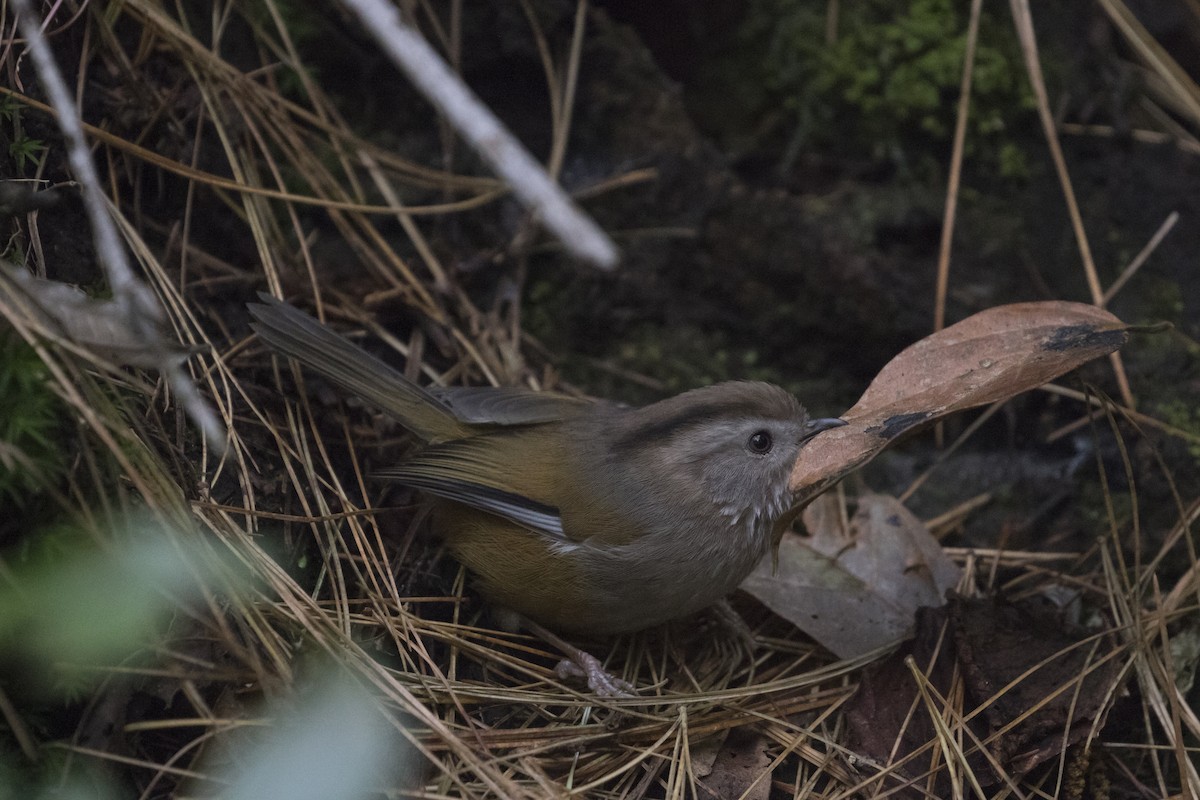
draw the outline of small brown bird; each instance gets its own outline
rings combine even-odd
[[[424,389],[306,314],[265,294],[264,305],[250,305],[255,332],[271,346],[395,417],[427,445],[402,464],[375,474],[422,490],[435,497],[433,524],[458,559],[472,571],[484,597],[533,621],[560,631],[609,634],[643,629],[703,609],[730,594],[774,544],[781,519],[792,504],[787,481],[802,445],[817,433],[846,424],[840,419],[810,419],[796,399],[778,386],[756,382],[728,382],[693,390],[642,408],[511,388]],[[603,683],[587,663],[589,681]]]

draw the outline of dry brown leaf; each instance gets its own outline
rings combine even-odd
[[[117,364],[144,367],[160,367],[166,363],[181,362],[187,353],[179,344],[164,333],[165,319],[148,320],[143,330],[135,330],[118,300],[93,299],[75,286],[35,277],[21,267],[0,271],[0,301],[8,297],[10,302],[20,302],[30,320]]]
[[[743,798],[747,800],[769,800],[772,779],[766,773],[770,767],[772,759],[768,751],[768,740],[759,730],[749,727],[740,727],[731,730],[716,758],[710,772],[699,781],[698,797],[724,798]]]
[[[909,630],[918,607],[943,605],[946,592],[957,583],[959,572],[922,523],[895,498],[881,495],[860,496],[857,510],[847,530],[842,530],[837,498],[829,495],[818,499],[805,511],[804,522],[810,537],[787,533],[779,545],[778,567],[773,571],[770,559],[764,559],[741,587],[841,658],[852,658],[901,639]]]
[[[904,350],[881,370],[857,404],[841,416],[849,425],[823,433],[805,445],[793,470],[790,484],[800,506],[856,468],[867,462],[902,434],[950,413],[1006,399],[1037,387],[1089,361],[1119,349],[1128,338],[1127,326],[1109,312],[1091,305],[1059,301],[1011,304],[983,311],[923,339]]]
[[[731,729],[726,728],[710,736],[704,738],[695,743],[690,745],[690,757],[693,773],[699,778],[704,778],[711,774],[714,765],[718,756],[724,747]]]
[[[0,220],[6,220],[15,216],[55,206],[62,201],[63,192],[56,188],[37,190],[42,182],[23,180],[0,180]]]
[[[907,660],[911,658],[941,696],[953,696],[956,686],[962,693],[957,713],[970,717],[969,729],[1008,774],[1022,775],[1100,730],[1123,676],[1119,642],[1113,634],[1082,630],[1066,622],[1056,608],[1034,597],[1011,603],[1001,599],[967,599],[955,597],[945,608],[924,610],[919,616],[914,639],[864,673],[859,689],[847,704],[848,747],[881,766],[903,758],[932,742],[935,749],[937,736],[928,708],[919,703],[918,688]],[[964,737],[966,761],[982,786],[992,786],[1000,780],[968,737]],[[893,773],[893,779],[923,787],[930,756],[908,761]],[[943,769],[934,788],[937,796],[949,796],[951,788]],[[927,797],[916,789],[899,793],[899,797]]]

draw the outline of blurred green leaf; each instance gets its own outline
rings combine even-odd
[[[114,664],[127,658],[163,623],[177,603],[191,598],[198,587],[194,568],[162,531],[148,524],[136,535],[128,538],[125,545],[109,551],[94,550],[72,551],[60,559],[47,559],[15,569],[15,579],[0,589],[0,644],[7,653],[16,653],[34,662],[93,664]]]
[[[5,411],[0,417],[0,505],[11,503],[16,508],[25,508],[36,490],[61,472],[66,456],[59,442],[61,426],[66,415],[64,405],[49,386],[47,369],[32,347],[10,329],[0,329],[0,405]]]
[[[412,749],[386,722],[374,697],[342,674],[332,674],[321,681],[314,692],[285,709],[280,707],[277,721],[259,743],[237,751],[237,763],[218,779],[231,785],[222,795],[230,800],[322,800],[333,797],[346,800],[378,794],[384,787],[412,786],[417,783]]]

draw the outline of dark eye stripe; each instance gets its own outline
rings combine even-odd
[[[633,428],[613,441],[613,449],[618,450],[643,446],[646,441],[663,440],[690,428],[702,425],[714,419],[725,418],[741,413],[751,413],[758,410],[745,403],[715,403],[691,406],[673,415],[658,419],[653,419]]]

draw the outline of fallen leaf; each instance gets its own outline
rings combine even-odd
[[[982,717],[988,725],[985,737],[995,757],[1017,774],[1023,774],[1099,729],[1114,695],[1113,686],[1122,673],[1123,659],[1104,659],[1121,647],[1111,633],[1095,636],[1064,621],[1054,605],[1036,596],[1014,604],[995,598],[980,600],[957,599],[949,605],[954,628],[956,651],[969,694],[985,709]]]
[[[1122,678],[1122,660],[1110,657],[1120,646],[1111,632],[1096,635],[1065,623],[1056,610],[1034,598],[1013,604],[1000,599],[967,599],[954,597],[945,608],[921,610],[915,637],[884,661],[866,671],[857,692],[847,703],[848,747],[883,767],[899,762],[936,739],[931,713],[943,714],[942,707],[928,708],[920,699],[916,681],[906,660],[910,659],[942,697],[953,697],[952,687],[962,682],[961,701],[955,702],[953,719],[970,718],[970,730],[1006,773],[1020,776],[1101,728],[1115,693],[1113,684]],[[940,744],[934,743],[931,749],[897,767],[882,786],[890,791],[898,782],[913,784],[904,797],[949,796],[950,786],[943,760],[933,788],[925,782],[931,758],[941,756]],[[983,787],[1001,780],[967,735],[962,735],[967,764]]]
[[[746,800],[768,800],[771,788],[771,777],[768,772],[772,759],[767,750],[768,743],[766,737],[758,730],[746,727],[740,727],[731,730],[718,753],[710,772],[699,781],[699,797],[709,797],[724,800],[728,798],[742,798]]]
[[[690,745],[690,757],[693,773],[698,777],[702,778],[710,775],[717,758],[724,746],[730,730],[727,728]]]
[[[936,729],[928,710],[919,706],[918,686],[906,661],[910,659],[933,687],[945,697],[956,675],[952,638],[947,631],[948,610],[943,608],[923,608],[918,612],[914,635],[886,659],[865,670],[858,688],[846,705],[845,717],[847,725],[846,747],[882,769],[902,761],[936,739]],[[950,782],[945,773],[944,760],[937,763],[941,769],[932,787],[928,785],[926,776],[931,760],[941,754],[927,749],[923,754],[890,771],[879,785],[892,796],[904,798],[946,797],[950,792]],[[968,761],[972,767],[980,767],[985,760],[980,753]]]
[[[874,494],[862,496],[848,530],[841,529],[839,501],[833,494],[816,499],[803,514],[808,537],[787,532],[779,544],[777,569],[765,558],[740,586],[841,658],[851,658],[899,640],[909,632],[918,607],[943,605],[946,592],[957,584],[959,572],[921,522],[895,498]]]
[[[1181,695],[1187,695],[1195,684],[1197,669],[1200,664],[1200,621],[1193,617],[1179,628],[1169,639],[1170,662],[1174,667],[1174,682]]]
[[[0,299],[20,305],[28,319],[117,364],[144,367],[160,367],[165,364],[182,362],[188,352],[165,333],[165,318],[161,316],[153,319],[143,319],[135,326],[118,300],[93,299],[76,287],[65,283],[37,278],[22,268],[0,269]]]
[[[21,180],[0,180],[0,220],[6,220],[14,216],[52,207],[61,202],[63,195],[59,189],[53,188],[37,190],[41,182]]]
[[[1035,388],[1083,364],[1120,348],[1128,338],[1127,326],[1109,312],[1087,304],[1054,301],[1011,304],[986,310],[925,338],[905,349],[882,369],[855,406],[840,416],[849,424],[818,435],[803,448],[792,473],[790,485],[797,505],[805,504],[841,478],[874,457],[900,435],[956,411],[1000,401]]]

